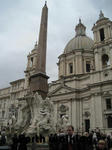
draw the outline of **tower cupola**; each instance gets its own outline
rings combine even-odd
[[[95,70],[97,71],[108,68],[111,66],[112,66],[111,48],[112,42],[112,21],[108,19],[110,18],[105,17],[103,12],[101,10],[99,16],[99,17],[95,24],[94,25],[92,29],[94,36],[94,48],[95,64]]]
[[[101,10],[100,12],[99,17],[95,24],[94,25],[92,29],[94,36],[94,40],[95,46],[98,46],[99,44],[99,46],[104,43],[109,42],[107,41],[112,39],[112,21],[108,20],[110,19],[105,17],[103,12]]]

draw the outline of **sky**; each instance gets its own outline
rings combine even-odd
[[[45,0],[0,0],[0,88],[4,88],[11,85],[9,83],[15,80],[17,80],[25,77],[24,71],[25,71],[27,63],[27,56],[31,51],[34,47],[36,40],[38,41],[39,30],[40,26],[41,12],[43,7],[45,3]],[[45,73],[50,77],[49,82],[53,81],[58,79],[58,69],[57,64],[59,55],[62,54],[66,45],[75,35],[75,27],[78,23],[81,17],[82,22],[86,27],[86,34],[93,39],[93,35],[91,29],[93,25],[98,19],[100,10],[103,10],[104,16],[112,20],[112,15],[111,11],[112,7],[112,0],[99,0],[101,1],[95,0],[47,0],[48,12],[48,23],[47,46],[47,60],[46,64],[47,68]]]

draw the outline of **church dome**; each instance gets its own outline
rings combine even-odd
[[[64,50],[64,53],[68,53],[74,50],[83,49],[91,50],[91,49],[93,46],[94,42],[90,37],[86,36],[85,29],[86,31],[86,27],[81,23],[81,20],[79,20],[79,24],[77,25],[75,29],[76,33],[76,36],[72,39],[69,41]]]

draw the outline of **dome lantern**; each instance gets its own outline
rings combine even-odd
[[[81,23],[81,19],[79,19],[79,23],[76,27],[75,29],[76,33],[76,36],[82,36],[86,35],[86,27]]]
[[[100,10],[99,19],[99,20],[104,18],[104,14],[103,14],[102,10]]]

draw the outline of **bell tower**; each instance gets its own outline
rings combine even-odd
[[[47,41],[47,28],[48,14],[48,10],[46,2],[42,10],[41,21],[40,25],[40,29],[38,43],[36,42],[34,49],[31,52],[28,56],[28,62],[27,67],[25,73],[26,73],[27,85],[26,87],[30,86],[30,92],[34,92],[32,93],[38,92],[42,97],[44,99],[46,98],[48,91],[48,81],[47,81],[49,77],[46,74],[46,57]]]
[[[108,18],[107,19],[104,15],[102,11],[100,11],[99,18],[94,25],[92,29],[94,36],[94,48],[95,64],[95,70],[97,71],[101,71],[103,69],[110,67],[112,67],[112,20],[111,22]]]

